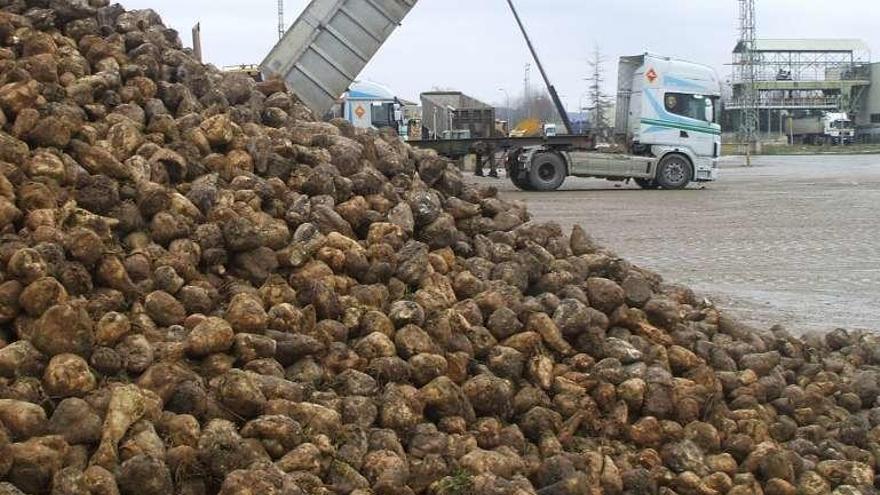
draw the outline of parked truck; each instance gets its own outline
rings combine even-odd
[[[721,94],[720,79],[711,67],[649,54],[621,58],[619,68],[618,113],[616,125],[617,152],[576,149],[557,142],[522,148],[513,153],[507,164],[509,177],[520,189],[546,191],[558,189],[568,176],[595,177],[618,181],[633,180],[643,188],[682,189],[690,183],[717,180],[717,165],[721,147],[721,128],[718,122],[718,104]]]
[[[596,152],[594,136],[572,136],[572,125],[557,93],[550,81],[512,1],[506,0],[535,60],[565,129],[564,136],[549,131],[534,137],[495,137],[412,141],[412,145],[434,149],[453,158],[472,153],[505,151],[507,174],[514,184],[522,189],[548,191],[558,189],[568,176],[597,177],[620,181],[634,180],[644,188],[680,189],[695,181],[716,180],[721,130],[717,122],[717,108],[721,90],[720,79],[711,67],[649,54],[621,58],[620,65],[617,130],[620,153]],[[332,107],[418,0],[313,0],[260,66],[263,77],[282,77],[302,101],[318,115],[323,115]]]
[[[838,113],[826,112],[818,115],[805,116],[789,119],[786,124],[786,130],[793,144],[808,144],[821,145],[825,144],[840,145],[852,144],[855,139],[855,125],[846,113]]]
[[[378,129],[391,128],[398,132],[402,136],[408,135],[408,128],[404,113],[404,105],[389,89],[379,84],[367,81],[354,81],[338,103],[334,107],[328,116],[333,117],[340,117],[352,123],[354,127],[363,129],[372,128]]]

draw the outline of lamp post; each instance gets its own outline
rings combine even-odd
[[[507,129],[508,135],[511,128],[511,116],[510,97],[509,92],[504,88],[499,88],[498,91],[504,93],[506,97],[506,109]]]

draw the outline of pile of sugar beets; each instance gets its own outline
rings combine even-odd
[[[357,131],[343,121],[320,123],[277,80],[260,83],[198,63],[152,10],[127,11],[104,0],[0,0],[0,468],[0,495],[153,495],[518,494],[845,495],[874,493],[880,446],[880,341],[874,336],[840,331],[797,339],[779,327],[763,333],[743,327],[694,295],[597,247],[580,227],[565,235],[557,225],[532,223],[522,203],[501,200],[494,189],[469,185],[449,161],[404,145],[391,134]]]

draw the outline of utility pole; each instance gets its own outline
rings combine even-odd
[[[512,129],[511,116],[510,95],[508,91],[504,88],[499,88],[499,92],[503,92],[506,97],[506,114],[507,124],[508,136],[509,134],[509,130]]]
[[[286,32],[285,24],[284,11],[284,0],[278,0],[278,5],[277,9],[278,15],[278,32],[279,40],[283,38]]]
[[[197,23],[192,29],[193,51],[194,56],[199,62],[203,62],[202,48],[201,41],[201,30],[200,23]]]
[[[752,149],[758,139],[759,121],[759,100],[757,88],[757,69],[758,61],[756,53],[756,19],[755,0],[739,0],[740,6],[740,37],[741,51],[740,70],[743,90],[742,99],[742,119],[740,131],[741,137],[746,142],[746,166],[752,166]]]

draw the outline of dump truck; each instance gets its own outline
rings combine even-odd
[[[818,115],[803,116],[789,119],[786,123],[786,132],[790,137],[792,144],[808,144],[821,145],[825,144],[840,145],[852,144],[855,139],[855,125],[846,113],[825,112]]]
[[[452,159],[473,153],[504,153],[508,177],[518,187],[525,190],[548,191],[558,189],[568,176],[595,177],[618,181],[633,180],[644,188],[682,189],[694,181],[716,180],[721,134],[717,113],[721,90],[720,79],[711,67],[649,54],[621,58],[620,65],[617,135],[622,153],[597,152],[595,136],[572,136],[572,125],[557,93],[549,78],[512,0],[506,0],[532,54],[561,120],[566,134],[547,133],[534,137],[499,137],[410,141],[415,146],[434,149]],[[260,66],[263,77],[282,77],[294,93],[318,115],[324,115],[336,102],[415,5],[418,0],[313,0]]]

